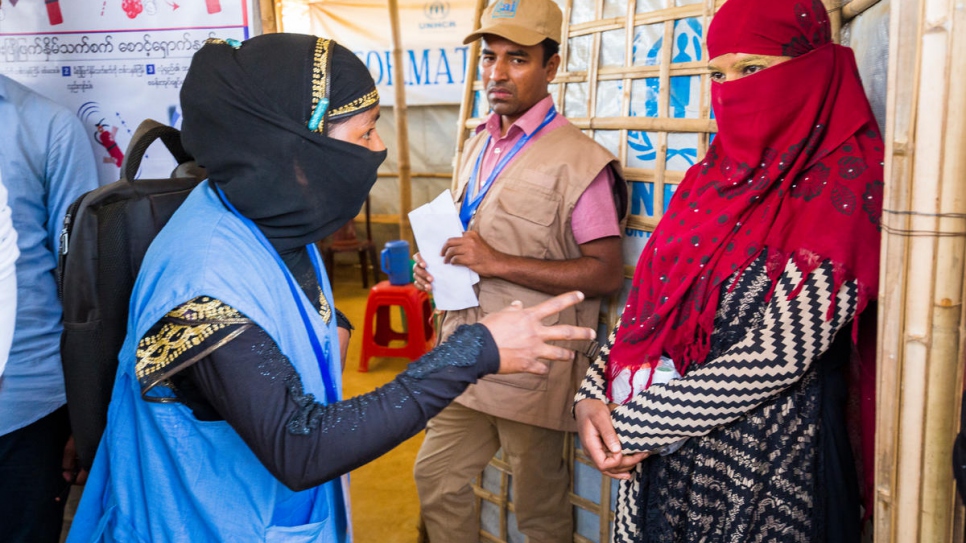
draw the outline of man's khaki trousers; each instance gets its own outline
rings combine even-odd
[[[429,421],[424,441],[417,457],[414,473],[421,506],[421,515],[430,543],[478,543],[480,539],[480,517],[471,483],[481,472],[499,448],[503,449],[503,456],[512,468],[513,500],[518,528],[528,539],[528,543],[563,543],[572,541],[572,509],[568,496],[570,471],[563,454],[567,433],[538,427],[487,415],[461,405],[453,403]]]

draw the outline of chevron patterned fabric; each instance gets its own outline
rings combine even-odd
[[[625,453],[652,451],[686,436],[692,438],[679,450],[670,456],[654,456],[639,464],[631,480],[620,482],[614,542],[735,542],[756,541],[811,542],[824,540],[824,489],[819,489],[823,459],[820,450],[822,383],[820,361],[841,329],[853,319],[858,300],[855,282],[845,283],[837,293],[832,293],[832,267],[827,263],[805,276],[790,259],[775,285],[771,285],[765,272],[765,254],[741,274],[732,277],[717,310],[711,353],[704,364],[691,367],[684,379],[651,387],[611,413]],[[614,334],[588,373],[574,401],[590,398],[604,400],[606,360]],[[789,300],[789,295],[804,281],[803,289]]]

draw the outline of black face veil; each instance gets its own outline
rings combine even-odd
[[[376,179],[377,170],[387,152],[373,152],[361,146],[326,137],[326,132],[331,123],[378,106],[375,84],[365,65],[350,51],[332,41],[313,36],[290,34],[267,34],[237,44],[212,39],[195,54],[181,90],[183,115],[182,134],[184,146],[208,172],[210,181],[218,185],[238,211],[255,222],[280,253],[311,243],[332,233],[357,214]],[[317,129],[309,130],[310,120],[319,105],[326,106],[324,116],[316,115]]]

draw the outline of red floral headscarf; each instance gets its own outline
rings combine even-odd
[[[626,369],[654,368],[662,354],[671,357],[682,376],[691,364],[704,362],[710,350],[710,338],[723,283],[767,251],[767,270],[774,283],[791,257],[806,275],[826,260],[834,266],[835,293],[845,281],[856,280],[859,292],[858,314],[877,291],[883,176],[883,143],[863,90],[851,50],[831,43],[828,16],[820,0],[728,0],[713,19],[707,41],[710,59],[730,52],[795,57],[745,78],[725,83],[712,83],[712,102],[719,130],[704,160],[689,170],[641,255],[608,364],[609,381]]]

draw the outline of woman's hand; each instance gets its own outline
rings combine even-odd
[[[487,315],[479,322],[488,328],[498,346],[500,354],[500,374],[524,372],[538,374],[546,374],[549,370],[549,361],[571,361],[574,357],[574,351],[562,347],[547,345],[548,341],[569,340],[595,340],[596,332],[592,329],[568,325],[544,326],[541,321],[546,318],[580,302],[584,299],[584,295],[577,290],[554,297],[531,308],[523,308],[521,302],[516,301],[501,311]]]
[[[617,479],[630,480],[630,473],[636,465],[649,456],[647,452],[638,453],[630,455],[624,455],[611,419],[611,409],[604,402],[594,399],[583,399],[575,405],[575,412],[579,436],[584,449],[588,456],[602,473]]]

